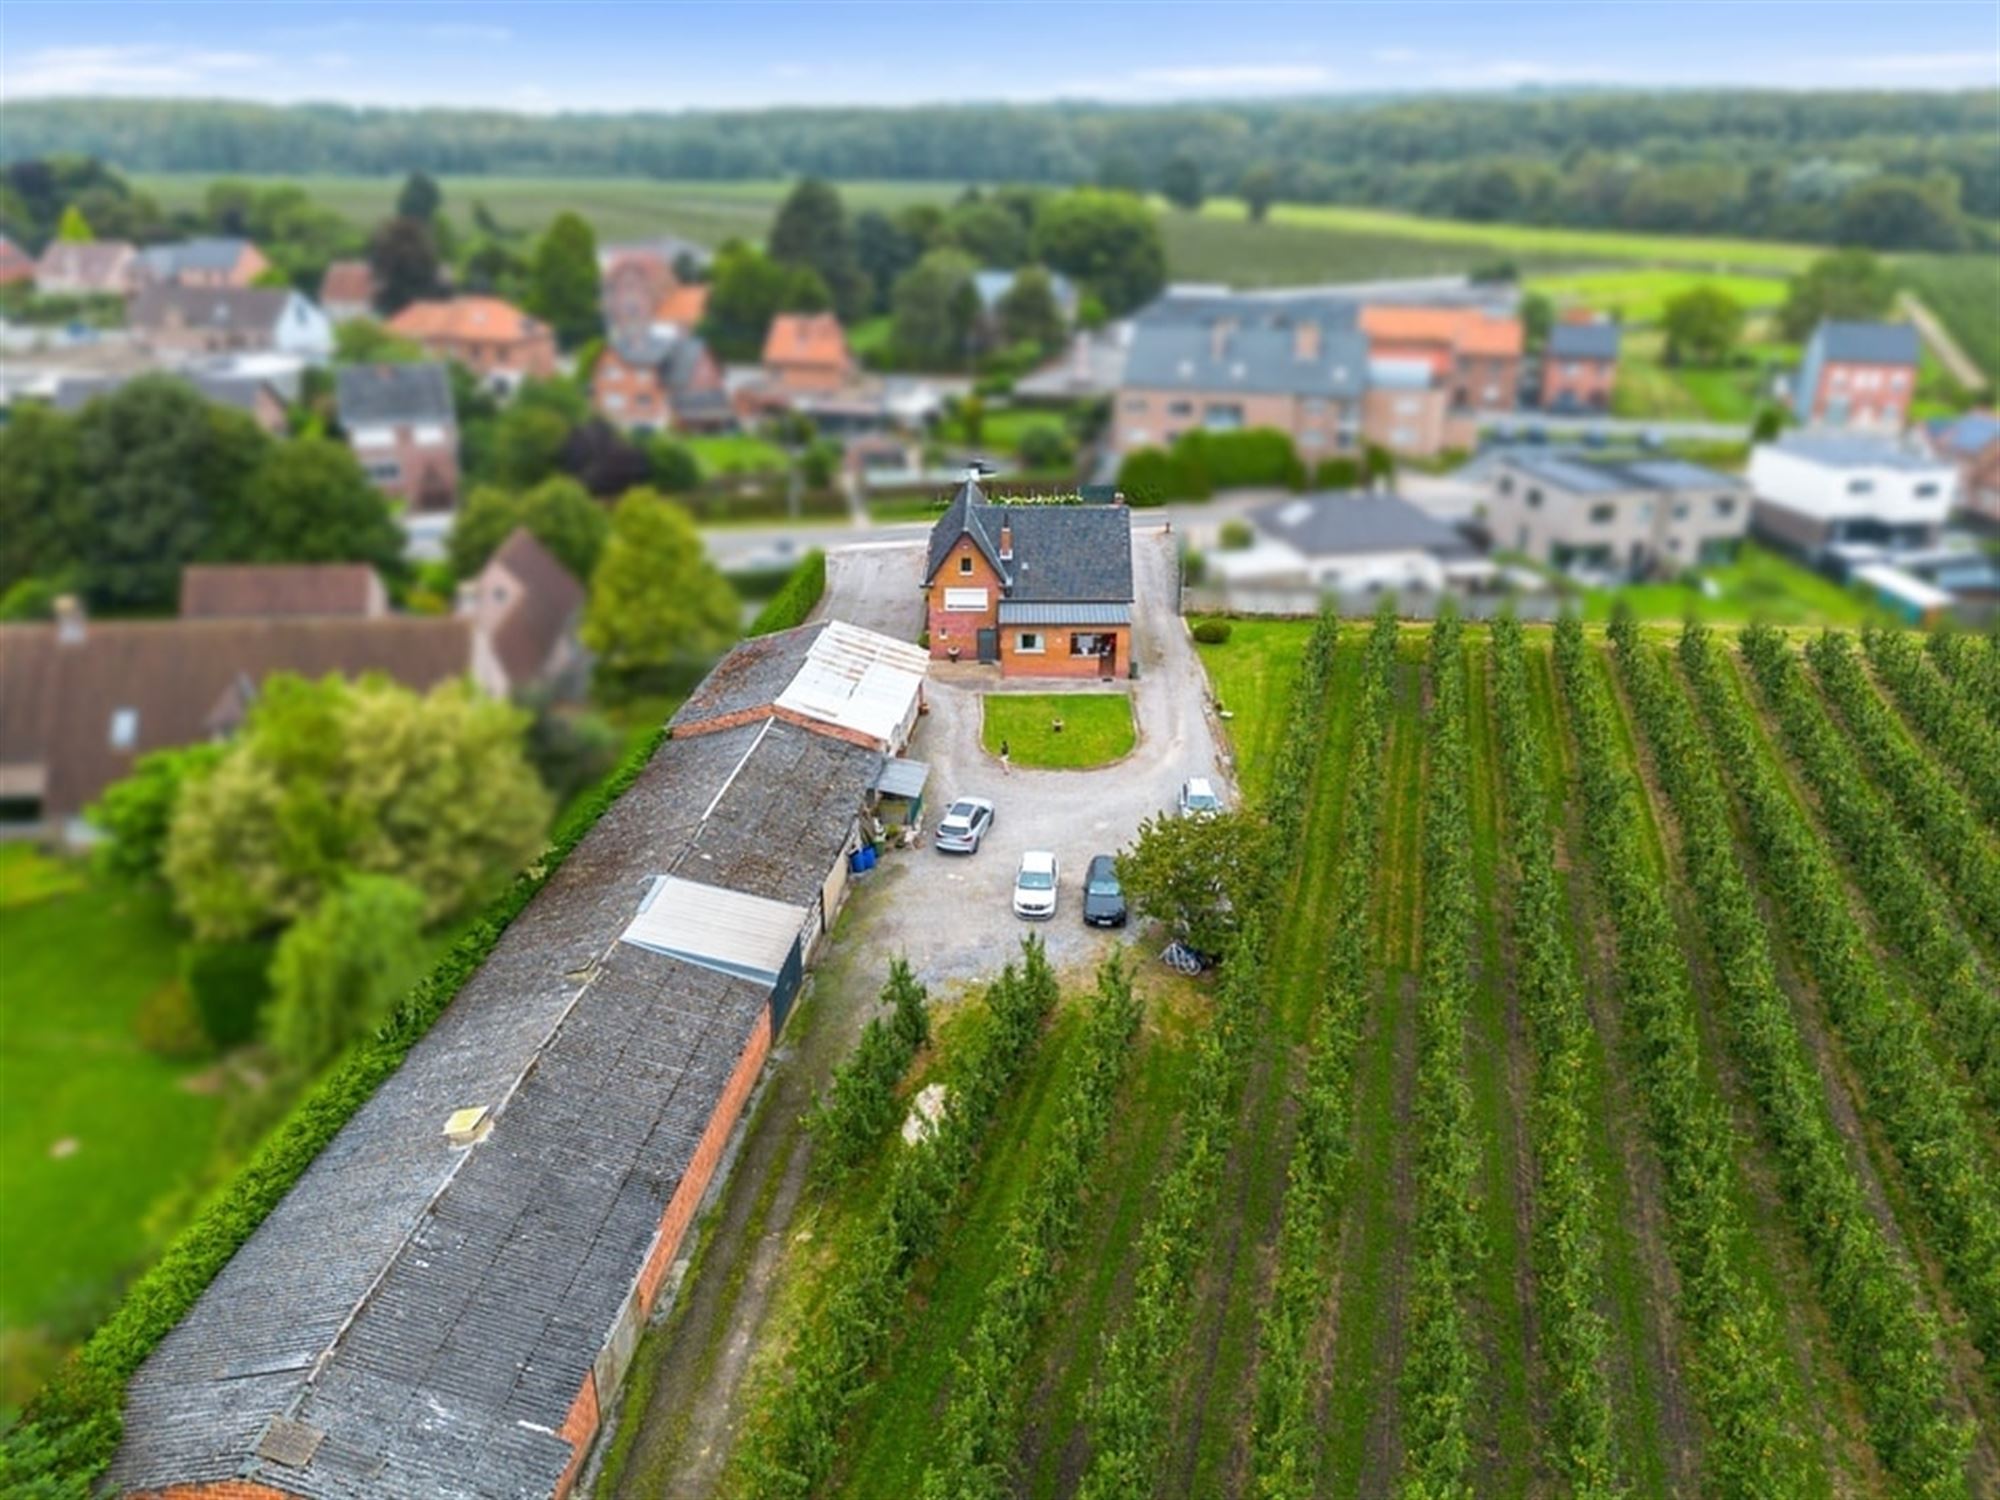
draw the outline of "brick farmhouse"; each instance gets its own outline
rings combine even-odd
[[[488,296],[464,296],[446,300],[415,302],[401,310],[387,325],[390,332],[416,343],[438,360],[456,360],[491,385],[508,390],[528,377],[547,378],[557,373],[556,340],[552,329],[501,299]]]
[[[967,479],[931,531],[924,582],[931,658],[997,664],[1004,676],[1115,677],[1129,673],[1132,656],[1133,570],[1129,511],[1122,505],[987,502],[976,481]]]

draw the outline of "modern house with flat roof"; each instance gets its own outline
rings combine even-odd
[[[1216,550],[1207,555],[1207,573],[1226,587],[1310,589],[1354,602],[1385,592],[1437,595],[1470,591],[1491,583],[1498,571],[1466,534],[1391,493],[1328,492],[1287,497],[1249,512],[1255,538],[1250,548]]]
[[[1958,503],[1963,514],[1991,527],[2000,527],[2000,417],[1990,412],[1977,412],[1928,424],[1925,437],[1930,452],[1957,468],[1959,478]]]
[[[1675,574],[1688,567],[1719,562],[1733,556],[1749,525],[1750,488],[1739,478],[1676,459],[1612,456],[1575,449],[1507,449],[1495,461],[1486,517],[1495,550],[1521,554],[1534,563],[1588,576],[1627,579]]]
[[[1813,564],[1843,575],[1854,561],[1876,561],[1891,554],[1934,546],[1958,498],[1959,473],[1953,464],[1888,437],[1833,431],[1783,433],[1776,441],[1757,445],[1750,458],[1749,478],[1754,494],[1752,529],[1759,539]]]
[[[1133,591],[1130,513],[1122,504],[988,502],[975,479],[965,480],[931,531],[924,582],[931,658],[997,664],[1005,676],[1116,677],[1130,673]]]

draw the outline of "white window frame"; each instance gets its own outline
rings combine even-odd
[[[110,748],[117,751],[129,751],[136,747],[139,731],[139,710],[131,707],[118,707],[113,710],[108,727],[108,739]]]
[[[989,606],[989,590],[983,588],[946,588],[944,596],[944,610],[951,613],[985,613]]]
[[[1015,650],[1019,654],[1044,654],[1046,650],[1046,640],[1044,631],[1017,631]]]

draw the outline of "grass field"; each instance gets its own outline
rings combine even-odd
[[[1950,331],[1955,340],[1995,385],[2000,385],[2000,256],[1991,253],[1949,256],[1908,256],[1899,263],[1901,274]]]
[[[1115,692],[1074,694],[1023,694],[989,693],[983,697],[982,743],[989,754],[998,755],[1005,744],[1013,764],[1024,767],[1070,769],[1094,767],[1119,759],[1130,752],[1137,740],[1129,696]]]
[[[789,461],[784,449],[753,434],[731,433],[710,435],[687,435],[678,439],[695,455],[705,477],[762,473],[783,473]]]
[[[1379,1495],[1443,1476],[1452,1492],[1511,1498],[1573,1492],[1581,1464],[1622,1492],[1836,1495],[1983,1494],[2000,1484],[2000,1393],[1987,1376],[2000,1318],[1965,1298],[1992,1269],[1998,1081],[1947,1084],[1979,1046],[1974,995],[1993,995],[1995,913],[1968,903],[1915,828],[1952,826],[1962,854],[1989,837],[1948,776],[1924,808],[1889,796],[1851,731],[1871,713],[1918,763],[1941,764],[1865,672],[1845,695],[1782,636],[1674,643],[1470,626],[1441,654],[1432,627],[1388,627],[1387,654],[1367,656],[1365,621],[1342,625],[1306,763],[1288,760],[1304,810],[1222,1108],[1223,1147],[1182,1274],[1140,1291],[1198,1096],[1200,1038],[1222,1000],[1150,997],[1105,1136],[1074,1193],[1053,1295],[1023,1332],[1009,1398],[984,1436],[1005,1493],[1047,1498],[1103,1490],[1094,1462],[1114,1436],[1139,1462],[1109,1493]],[[823,1496],[917,1494],[983,1304],[1012,1266],[999,1251],[1052,1146],[1081,1058],[1078,994],[1058,1008],[883,1332],[881,1359],[833,1430]],[[900,1147],[892,1143],[791,1239],[741,1403],[747,1428],[787,1382],[787,1351],[812,1338]],[[1266,622],[1204,652],[1247,776],[1267,802],[1312,625]],[[1305,1100],[1334,1098],[1335,1191],[1318,1199],[1293,1192]],[[1279,1245],[1307,1256],[1294,1363],[1270,1366]],[[1352,938],[1360,956],[1351,1030],[1334,1028],[1331,953]],[[1161,1374],[1129,1407],[1100,1400],[1143,1337]],[[916,1082],[950,1067],[978,1018],[947,1026]],[[1277,1440],[1272,1403],[1290,1389],[1306,1419]],[[1428,1175],[1445,1162],[1466,1194],[1441,1198]],[[1463,1209],[1462,1237],[1437,1235],[1437,1212]],[[763,1493],[740,1462],[725,1494]],[[1943,1100],[1918,1136],[1905,1110]],[[1694,1275],[1717,1278],[1703,1299],[1680,1294]],[[1140,1297],[1180,1309],[1162,1324]]]
[[[1696,287],[1711,287],[1727,293],[1746,309],[1757,311],[1773,309],[1784,303],[1788,285],[1783,277],[1716,273],[1698,270],[1650,267],[1637,269],[1529,276],[1526,287],[1549,296],[1560,308],[1573,305],[1590,308],[1627,324],[1657,324],[1663,316],[1665,304],[1678,294]]]
[[[0,988],[4,993],[4,1027],[0,1029],[0,1180],[4,1180],[6,1208],[0,1215],[0,1334],[22,1358],[22,1369],[10,1372],[6,1399],[20,1399],[16,1373],[32,1380],[37,1329],[48,1329],[57,1345],[86,1330],[150,1249],[147,1211],[202,1163],[210,1145],[218,1101],[187,1086],[200,1065],[170,1062],[142,1050],[134,1031],[135,1015],[149,994],[175,979],[177,938],[163,894],[125,890],[78,877],[79,866],[50,862],[23,845],[0,847]]]
[[[1617,590],[1590,590],[1585,599],[1586,619],[1607,620],[1621,603],[1642,621],[1677,622],[1691,616],[1710,623],[1737,624],[1761,621],[1776,625],[1856,626],[1865,622],[1887,623],[1887,617],[1856,594],[1822,576],[1752,542],[1745,542],[1734,562],[1701,570],[1702,577],[1716,589],[1714,595],[1677,583],[1631,585]]]

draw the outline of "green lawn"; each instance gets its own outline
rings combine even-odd
[[[1530,276],[1526,288],[1549,296],[1559,306],[1571,305],[1588,307],[1629,324],[1656,324],[1663,318],[1666,301],[1696,286],[1711,286],[1728,294],[1748,310],[1776,309],[1786,299],[1787,283],[1783,277],[1717,273],[1692,269],[1650,267],[1582,273]]]
[[[32,849],[0,847],[0,953],[4,953],[4,1024],[0,1024],[0,1180],[4,1180],[5,1211],[0,1213],[0,1330],[13,1354],[0,1406],[19,1399],[36,1378],[41,1329],[58,1344],[85,1331],[152,1247],[145,1223],[148,1210],[200,1166],[210,1148],[218,1100],[185,1086],[202,1065],[170,1062],[140,1049],[134,1017],[149,994],[175,979],[177,936],[164,895],[83,880],[64,890]],[[37,899],[14,899],[37,888],[50,892]]]
[[[1248,801],[1259,802],[1267,786],[1271,764],[1276,754],[1302,651],[1311,629],[1311,621],[1293,620],[1239,619],[1232,621],[1230,639],[1219,645],[1200,644],[1196,647],[1222,711],[1230,716],[1225,722],[1237,762],[1237,777]]]
[[[1585,595],[1585,619],[1608,620],[1621,598],[1642,621],[1678,621],[1691,614],[1714,623],[1768,622],[1773,624],[1853,626],[1886,618],[1860,597],[1824,577],[1754,543],[1745,542],[1734,563],[1700,570],[1720,590],[1715,597],[1678,583],[1635,585],[1616,590],[1588,590]]]
[[[697,459],[705,477],[760,473],[782,473],[788,466],[786,451],[772,443],[750,434],[687,436],[681,440]]]
[[[1128,696],[1117,692],[1080,694],[1027,694],[993,693],[984,696],[983,747],[996,756],[1005,742],[1013,765],[1063,769],[1095,767],[1124,757],[1135,746],[1136,734]]]
[[[1065,430],[1061,413],[1055,410],[1027,408],[986,408],[983,414],[978,437],[974,439],[967,434],[963,421],[956,417],[943,419],[936,429],[941,441],[979,447],[991,452],[1017,453],[1023,435],[1033,427],[1053,427],[1060,431]]]

